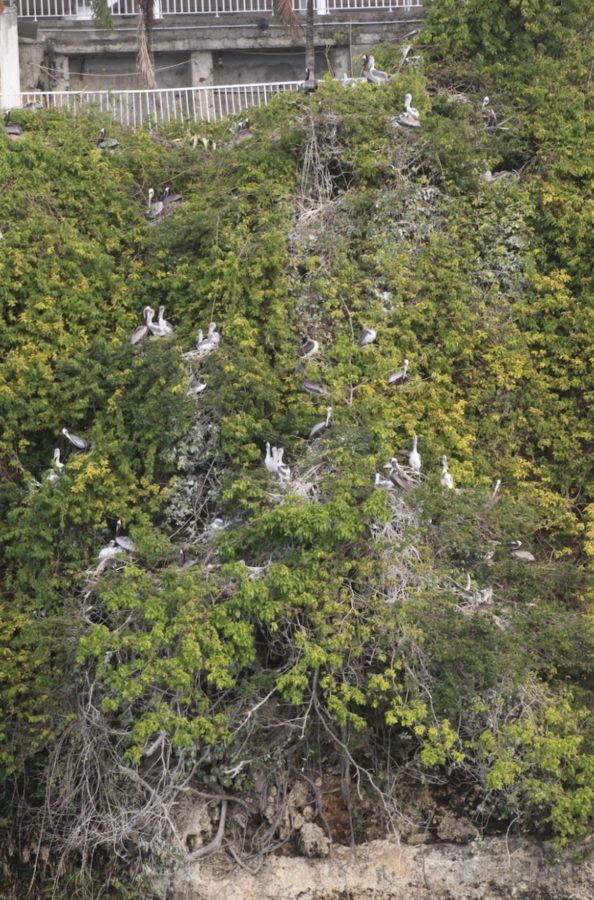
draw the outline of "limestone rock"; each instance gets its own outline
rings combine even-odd
[[[303,825],[299,833],[299,846],[304,856],[311,858],[323,858],[329,856],[330,845],[330,841],[324,832],[322,828],[313,823],[309,822]]]

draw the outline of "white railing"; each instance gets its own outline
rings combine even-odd
[[[261,15],[272,15],[273,0],[159,0],[155,0],[155,10],[157,18],[164,16],[191,15],[207,15],[217,17],[231,14],[250,15],[255,13]],[[18,15],[22,18],[66,18],[84,21],[92,18],[92,12],[89,0],[16,0]],[[421,8],[423,0],[315,0],[318,14],[323,15],[339,12],[390,11],[401,9]],[[138,11],[137,0],[107,0],[113,16],[135,16]],[[293,0],[293,6],[296,12],[305,13],[307,0]]]
[[[145,123],[157,125],[177,121],[216,121],[226,116],[242,112],[250,107],[264,106],[277,94],[300,89],[302,83],[298,81],[146,90],[65,92],[30,92],[21,94],[20,106],[36,108],[63,108],[75,114],[94,110],[127,126],[138,127]],[[0,94],[0,109],[4,108],[2,104],[3,96]]]

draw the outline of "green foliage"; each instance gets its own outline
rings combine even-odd
[[[22,815],[65,796],[56,846],[87,807],[81,784],[60,789],[90,744],[105,763],[105,788],[92,795],[97,818],[142,777],[156,795],[174,780],[238,787],[289,752],[349,757],[389,793],[395,758],[407,773],[449,780],[477,820],[544,830],[562,843],[583,837],[592,818],[592,736],[586,716],[592,688],[593,638],[586,557],[592,557],[592,442],[591,194],[579,8],[548,3],[432,3],[424,33],[425,71],[402,71],[384,88],[322,83],[315,100],[286,95],[254,114],[253,139],[231,149],[227,123],[197,127],[217,143],[213,149],[171,127],[176,144],[118,130],[118,153],[103,156],[94,145],[100,120],[49,112],[20,115],[26,136],[12,144],[0,133],[1,226],[0,518],[0,750],[5,798],[13,797],[14,778],[28,784]],[[373,489],[374,474],[394,455],[403,463],[417,433],[426,478],[409,492]],[[165,305],[176,335],[131,346],[128,339],[145,305]],[[185,194],[180,210],[151,227],[143,216],[145,190],[167,183]],[[422,130],[410,133],[390,124],[408,90],[422,114]],[[201,362],[186,355],[212,319],[222,332],[221,346]],[[114,536],[117,518],[136,544],[136,551],[101,562],[97,554]],[[292,477],[285,485],[262,465],[265,443],[284,448]],[[509,125],[487,135],[479,103],[486,89]],[[60,434],[64,426],[93,442],[90,451],[77,454]],[[523,166],[523,177],[487,183],[484,170]],[[520,539],[536,558],[532,565],[514,561],[506,542]],[[447,453],[457,491],[441,489],[438,462]],[[195,402],[185,398],[190,368],[208,384]],[[300,364],[297,349],[307,335],[318,339],[321,352]],[[54,485],[48,480],[54,447],[60,447],[66,468]],[[322,438],[307,440],[331,402],[334,420]],[[398,388],[385,380],[409,358],[409,378]],[[314,399],[303,390],[302,380],[321,381],[329,394]],[[358,346],[362,325],[378,329],[372,346]],[[117,834],[118,850],[125,857],[134,838]],[[494,478],[502,479],[501,497],[492,496]],[[177,565],[180,547],[194,566]]]

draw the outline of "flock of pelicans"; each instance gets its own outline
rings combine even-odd
[[[408,491],[420,483],[422,463],[418,447],[418,437],[414,434],[407,467],[402,466],[394,456],[383,467],[388,470],[387,477],[375,472],[375,487],[390,491],[398,489]],[[165,307],[160,305],[155,322],[155,311],[149,306],[145,306],[142,313],[142,322],[133,332],[130,339],[132,345],[137,345],[149,337],[156,338],[171,336],[174,332],[173,326],[164,318]],[[171,192],[170,186],[166,186],[158,199],[153,188],[149,189],[145,216],[148,221],[154,222],[174,209],[182,200],[181,194]],[[267,471],[285,484],[291,481],[291,469],[283,460],[284,447],[272,447],[268,441],[265,447],[264,464]],[[195,351],[184,354],[184,359],[200,361],[218,348],[221,338],[215,322],[211,322],[206,335],[199,329]],[[383,84],[395,77],[376,68],[373,55],[363,55],[360,79],[343,76],[342,83],[348,85],[367,81],[374,84]],[[122,522],[118,518],[114,538],[99,553],[100,564],[122,553],[133,553],[136,548],[132,539],[121,532]],[[420,128],[420,113],[412,104],[412,94],[406,93],[404,101],[404,112],[393,118],[392,123],[413,128]],[[65,470],[60,451],[57,447],[53,454],[52,465],[44,480],[51,485],[56,485]],[[309,434],[309,442],[318,439],[330,428],[333,415],[333,406],[327,406],[325,419],[314,425]],[[503,542],[491,541],[493,545],[508,546],[512,549],[511,558],[527,562],[535,561],[534,555],[521,549],[521,541]],[[63,428],[62,435],[75,451],[84,452],[92,449],[89,442]],[[408,377],[409,360],[405,359],[401,368],[387,377],[386,384],[391,387],[402,385]],[[206,382],[192,371],[186,394],[194,399],[206,389]],[[450,491],[455,490],[453,477],[449,470],[447,457],[442,454],[440,483],[443,488]],[[492,131],[497,125],[497,117],[486,95],[481,103],[487,129]],[[319,351],[319,342],[308,338],[299,351],[302,365]],[[303,379],[302,388],[312,396],[328,396],[329,392],[322,383]],[[100,131],[96,146],[100,151],[114,151],[119,145],[119,141],[107,138],[104,126]],[[230,147],[252,136],[249,130],[249,118],[239,123]],[[10,121],[10,110],[4,113],[5,131],[10,138],[22,137],[22,127]],[[372,328],[364,326],[359,343],[361,347],[369,346],[376,340],[377,332]],[[310,93],[318,87],[307,70],[302,88],[305,93]],[[496,499],[501,483],[498,478],[491,499]],[[184,568],[189,567],[182,550],[180,564]],[[35,480],[32,485],[38,490],[43,485]]]
[[[401,465],[396,457],[392,457],[383,467],[388,470],[386,478],[376,471],[374,486],[382,490],[408,492],[420,483],[422,477],[422,462],[418,447],[418,436],[414,434],[408,458],[408,466]],[[159,306],[157,321],[152,307],[146,305],[142,312],[143,321],[130,336],[131,345],[136,346],[147,339],[168,337],[174,334],[174,327],[164,318],[165,306]],[[195,349],[183,355],[187,362],[201,361],[220,347],[221,337],[215,322],[211,322],[206,335],[199,329]],[[284,460],[284,447],[271,447],[270,442],[266,442],[263,462],[266,470],[283,484],[291,483],[291,469]],[[118,518],[114,538],[100,552],[98,557],[100,566],[105,565],[108,560],[123,553],[133,553],[136,548],[132,539],[122,533],[122,522]],[[51,467],[44,480],[52,486],[57,484],[65,470],[65,465],[61,460],[60,448],[55,448]],[[332,424],[333,407],[328,405],[324,419],[313,426],[307,439],[312,442],[322,437]],[[299,349],[300,365],[297,371],[303,371],[306,362],[320,351],[318,340],[308,338]],[[511,547],[513,559],[531,563],[535,558],[530,552],[521,549],[521,541],[504,542],[492,541],[492,545]],[[70,446],[79,453],[92,450],[91,442],[62,428],[62,434]],[[440,485],[447,491],[455,491],[454,481],[449,468],[447,456],[441,455]],[[405,359],[401,368],[386,378],[386,384],[391,387],[404,384],[408,377],[409,360]],[[192,369],[186,395],[195,398],[206,389],[206,384]],[[328,396],[329,392],[323,383],[304,379],[301,387],[312,396]],[[375,329],[364,326],[359,341],[359,347],[364,348],[374,343],[378,334]],[[492,503],[497,499],[501,485],[498,478],[491,496]],[[211,527],[215,531],[224,526],[221,520],[215,520]],[[179,564],[186,568],[189,564],[182,551]],[[42,488],[41,483],[35,482],[36,489]]]

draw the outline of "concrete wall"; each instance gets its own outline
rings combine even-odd
[[[304,77],[305,53],[302,34],[296,35],[269,20],[264,21],[253,15],[242,18],[220,17],[206,23],[204,16],[170,16],[156,23],[153,33],[153,45],[157,87],[164,88],[300,80]],[[47,19],[36,22],[36,36],[21,39],[21,81],[24,90],[70,90],[141,89],[146,87],[136,73],[136,23],[130,19],[117,20],[113,29],[99,29],[86,22],[68,22]],[[316,21],[316,74],[319,78],[329,69],[339,78],[344,74],[359,74],[359,54],[380,42],[398,44],[404,34],[419,26],[419,9],[358,13],[355,19],[338,15],[318,17]],[[48,66],[47,46],[52,40],[54,49],[51,79],[46,70]]]
[[[14,106],[20,105],[20,99],[18,95],[20,91],[20,77],[18,36],[16,8],[12,6],[6,6],[0,17],[0,109],[9,109]]]

